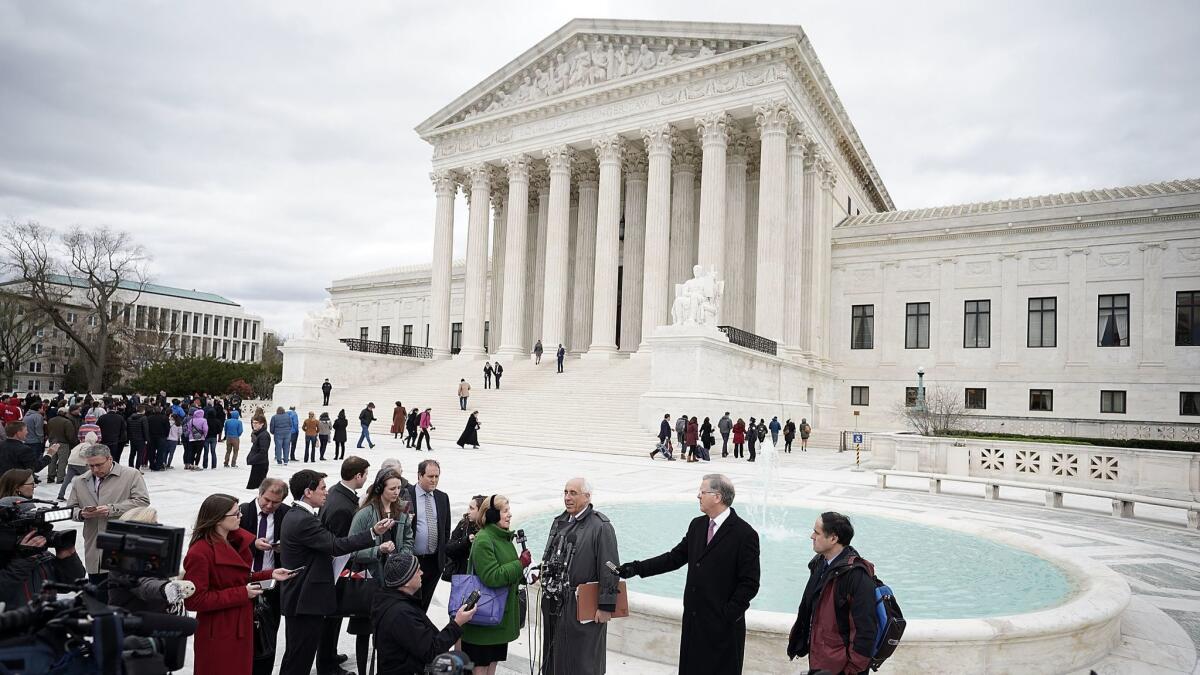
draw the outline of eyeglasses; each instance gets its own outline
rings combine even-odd
[[[703,490],[699,492],[700,495],[707,494],[717,495],[720,494],[718,491],[703,491]]]
[[[23,486],[36,486],[36,482],[32,480],[27,482],[23,483]]]
[[[236,518],[240,518],[240,512],[233,512],[235,513],[230,513],[225,515],[224,517],[226,518],[230,518],[232,517]]]

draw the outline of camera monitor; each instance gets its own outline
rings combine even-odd
[[[103,570],[116,571],[139,577],[169,578],[178,575],[181,564],[185,528],[124,521],[109,521],[106,532],[97,535],[97,545],[102,551],[100,566]]]

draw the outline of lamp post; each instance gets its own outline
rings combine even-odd
[[[919,411],[924,412],[926,408],[925,390],[924,388],[923,379],[925,372],[922,366],[917,369],[918,380],[916,406]]]

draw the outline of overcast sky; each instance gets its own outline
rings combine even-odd
[[[396,265],[427,262],[431,254],[434,199],[428,176],[431,151],[412,131],[415,125],[575,16],[799,24],[805,29],[899,209],[1200,176],[1200,2],[781,2],[777,0],[571,3],[553,2],[109,2],[0,1],[0,217],[57,227],[106,224],[130,231],[152,252],[155,282],[224,294],[286,333],[298,331],[304,311],[320,303],[332,278]],[[464,256],[466,218],[456,217],[455,257]]]

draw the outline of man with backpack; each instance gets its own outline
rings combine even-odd
[[[850,544],[854,531],[848,517],[836,512],[824,512],[816,519],[810,539],[816,555],[809,563],[810,577],[804,590],[797,617],[791,630],[787,651],[790,659],[807,655],[809,659],[809,669],[852,674],[867,673],[876,655],[876,638],[879,628],[876,607],[876,586],[873,565],[861,557]]]

